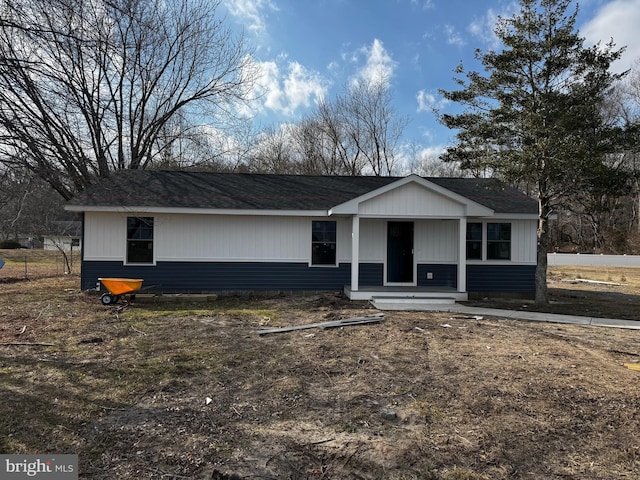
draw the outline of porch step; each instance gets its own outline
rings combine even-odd
[[[376,308],[380,310],[411,310],[415,311],[426,310],[433,310],[436,306],[447,305],[452,305],[456,303],[456,299],[452,297],[416,297],[380,296],[373,296],[370,302]]]

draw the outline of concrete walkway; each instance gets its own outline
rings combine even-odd
[[[474,307],[457,304],[440,305],[435,304],[431,307],[422,308],[423,310],[460,313],[472,316],[490,316],[531,321],[570,324],[587,325],[594,326],[620,328],[640,330],[640,321],[579,316],[534,312]]]

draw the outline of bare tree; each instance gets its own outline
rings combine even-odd
[[[279,128],[269,128],[260,135],[254,152],[252,155],[252,161],[249,169],[256,172],[280,174],[291,173],[293,165],[291,150],[290,136],[286,125]]]
[[[334,104],[321,100],[316,110],[291,129],[292,141],[292,146],[295,156],[295,164],[297,172],[303,174],[342,175],[356,176],[362,173],[364,166],[364,157],[360,155],[355,144],[351,140],[347,134],[345,122],[339,116]]]
[[[374,175],[391,175],[396,167],[397,158],[396,153],[397,145],[407,123],[406,119],[398,116],[391,103],[391,95],[386,82],[377,81],[368,83],[361,82],[350,86],[344,95],[338,98],[335,105],[339,117],[344,124],[348,138],[356,147],[356,155],[361,155],[366,159],[366,163]]]
[[[397,148],[399,140],[407,121],[397,115],[391,104],[391,95],[384,82],[376,83],[351,85],[333,101],[325,100],[319,102],[315,111],[286,131],[286,140],[290,143],[291,171],[302,174],[347,175],[359,175],[366,173],[377,175],[390,175],[394,173],[398,159]],[[272,155],[270,162],[279,164],[280,149],[275,147],[283,142],[283,138],[273,137],[274,131],[266,132],[272,146],[270,150],[261,149],[260,168],[273,171],[264,155]]]
[[[403,146],[403,153],[408,168],[410,172],[421,176],[440,177],[457,177],[468,176],[469,172],[461,170],[458,162],[443,162],[440,158],[442,151],[438,149],[430,148],[426,148],[418,142],[413,141]]]
[[[185,138],[197,123],[224,124],[233,111],[233,105],[246,97],[255,76],[242,38],[234,38],[215,15],[220,0],[92,0],[0,0],[3,19],[0,26],[0,161],[9,166],[22,165],[43,178],[65,199],[94,182],[95,176],[108,176],[112,170],[146,168],[162,157],[178,138]],[[181,122],[173,122],[180,115]]]
[[[0,239],[16,239],[20,236],[32,238],[30,246],[39,246],[39,237],[47,234],[53,222],[74,219],[74,214],[64,211],[62,198],[53,191],[48,184],[30,172],[24,169],[8,169],[0,167]]]

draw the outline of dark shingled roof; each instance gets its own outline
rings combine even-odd
[[[68,202],[68,206],[85,207],[160,207],[183,208],[279,210],[326,210],[396,181],[402,177],[281,175],[135,170],[129,170],[116,173],[78,194]],[[537,202],[517,190],[490,179],[448,178],[434,177],[425,179],[490,208],[499,213],[537,213]]]

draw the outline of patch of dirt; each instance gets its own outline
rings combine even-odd
[[[472,306],[513,310],[534,311],[540,312],[604,318],[612,318],[634,320],[640,320],[640,295],[637,287],[623,284],[616,285],[598,284],[570,280],[558,281],[551,280],[548,284],[549,306],[537,306],[532,299],[504,298],[484,298],[471,300],[465,304]]]
[[[257,329],[313,323],[376,313],[366,302],[350,302],[340,295],[257,298],[222,298],[214,302],[159,304],[141,301],[124,307],[102,307],[97,297],[79,293],[73,279],[0,285],[0,343],[47,342],[55,346],[0,345],[0,450],[9,453],[59,452],[80,454],[80,478],[93,479],[443,479],[603,479],[640,478],[640,448],[636,439],[640,426],[640,372],[625,368],[624,363],[640,363],[640,331],[533,323],[495,318],[477,320],[460,315],[416,312],[387,312],[383,323],[330,329],[312,329],[258,336]]]

